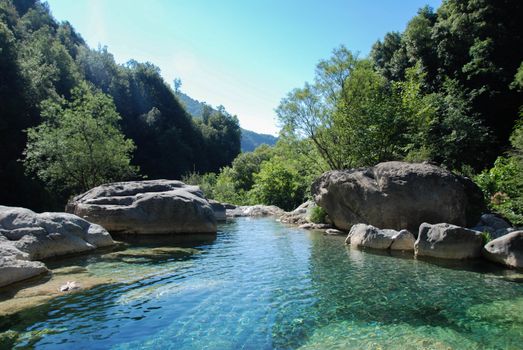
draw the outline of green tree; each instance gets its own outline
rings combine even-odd
[[[260,172],[255,175],[255,183],[250,194],[255,202],[270,205],[275,205],[285,210],[289,211],[295,208],[304,201],[308,183],[302,181],[302,178],[295,168],[289,165],[289,160],[274,157],[262,164]]]
[[[252,152],[245,152],[238,155],[232,163],[231,177],[234,184],[237,189],[245,191],[249,191],[254,184],[254,174],[258,173],[260,170],[262,162],[269,160],[273,155],[274,153],[272,148],[266,145],[261,145]]]
[[[120,118],[110,97],[100,92],[93,91],[86,83],[82,83],[77,87],[73,89],[71,102],[61,98],[57,103],[53,99],[45,100],[42,104],[42,117],[43,121],[39,126],[28,129],[28,141],[26,149],[24,163],[28,172],[32,173],[53,188],[77,191],[84,191],[106,182],[126,179],[136,174],[137,168],[130,165],[130,156],[134,148],[133,141],[124,138],[117,125]]]

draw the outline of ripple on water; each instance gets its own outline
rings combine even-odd
[[[55,299],[41,307],[10,318],[0,319],[0,331],[9,329],[19,332],[15,348],[34,347],[41,349],[159,349],[319,349],[517,349],[523,342],[523,285],[505,280],[506,271],[476,263],[442,266],[401,255],[396,257],[357,250],[344,246],[342,237],[330,237],[285,226],[270,219],[239,219],[222,226],[215,242],[189,244],[185,242],[183,247],[131,245],[127,250],[85,260],[83,264],[75,262],[75,271],[114,279],[112,283]]]

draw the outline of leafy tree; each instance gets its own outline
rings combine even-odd
[[[134,148],[132,141],[124,138],[117,126],[119,118],[111,98],[99,92],[93,92],[85,82],[72,90],[72,101],[61,99],[57,102],[51,99],[45,100],[42,104],[42,124],[28,130],[28,142],[25,154],[24,164],[29,172],[33,173],[51,187],[59,189],[71,189],[77,191],[84,191],[106,182],[120,180],[128,178],[136,173],[137,169],[130,165],[130,155]]]
[[[264,162],[261,167],[260,172],[255,175],[255,183],[251,191],[251,197],[258,203],[275,205],[283,209],[288,211],[293,209],[304,201],[305,195],[307,188],[307,184],[301,181],[302,179],[294,167],[288,165],[288,161],[275,156],[274,158]]]
[[[273,155],[273,149],[266,145],[261,145],[252,152],[248,152],[242,153],[236,157],[232,163],[231,178],[237,189],[245,191],[249,191],[254,184],[254,175],[260,171],[261,165],[263,162],[269,160]]]
[[[197,120],[197,125],[201,131],[205,145],[205,155],[207,156],[208,170],[219,169],[230,164],[240,152],[241,145],[240,143],[241,133],[238,118],[229,114],[222,105],[215,110],[207,106],[205,107],[202,120]]]

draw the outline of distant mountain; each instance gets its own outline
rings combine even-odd
[[[260,145],[265,144],[272,146],[277,142],[278,138],[268,134],[262,134],[252,131],[241,128],[242,133],[241,138],[241,148],[242,152],[248,152],[252,151]],[[176,95],[187,111],[190,114],[195,118],[201,118],[202,116],[205,103],[194,99],[182,92],[178,91]]]
[[[258,133],[248,130],[242,128],[241,131],[242,132],[241,137],[241,148],[242,152],[248,152],[252,151],[256,148],[262,144],[266,144],[272,146],[277,142],[278,138],[268,134],[262,134]]]

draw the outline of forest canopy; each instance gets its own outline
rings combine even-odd
[[[62,210],[64,199],[76,192],[109,180],[152,178],[178,178],[191,171],[214,172],[227,165],[240,153],[240,130],[238,119],[222,109],[215,111],[204,120],[195,122],[178,101],[172,89],[161,77],[159,68],[153,64],[133,61],[118,65],[106,47],[89,48],[81,37],[68,22],[57,22],[52,16],[47,3],[36,0],[0,0],[0,150],[0,180],[3,185],[0,191],[0,204],[24,206],[37,210],[53,208]],[[69,133],[77,134],[68,126],[94,126],[98,120],[106,127],[104,135],[106,144],[98,143],[96,163],[109,162],[105,164],[87,164],[79,160],[76,164],[92,171],[89,181],[79,179],[72,182],[73,176],[63,183],[56,166],[59,153],[65,153],[61,159],[73,159],[80,155],[80,149],[64,144],[52,148],[51,139]],[[103,116],[88,112],[78,103],[99,101]],[[112,148],[118,155],[101,154],[102,147],[108,154]],[[91,98],[79,99],[78,95],[80,91]],[[61,172],[72,170],[66,166]],[[64,184],[57,189],[56,183]]]

